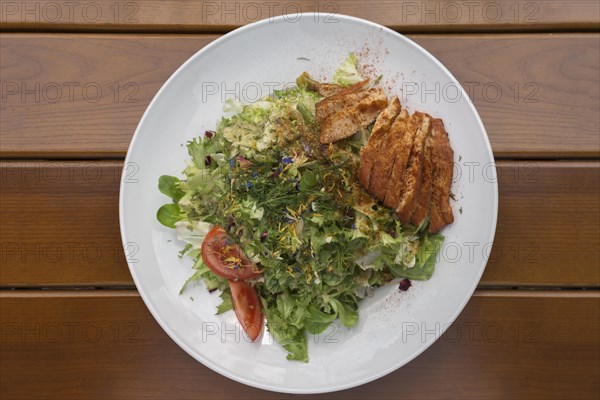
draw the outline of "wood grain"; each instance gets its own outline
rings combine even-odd
[[[454,324],[433,346],[407,365],[379,380],[353,389],[327,395],[297,396],[277,394],[247,387],[216,374],[185,353],[158,326],[135,291],[87,291],[79,292],[1,291],[0,300],[2,373],[0,377],[0,389],[3,399],[136,399],[193,398],[228,399],[399,399],[496,399],[507,398],[548,399],[597,399],[599,395],[600,349],[598,345],[600,313],[600,296],[598,291],[478,291]]]
[[[449,2],[432,0],[399,2],[391,0],[369,1],[368,7],[362,0],[317,1],[296,1],[259,2],[251,0],[197,1],[187,0],[163,1],[155,0],[116,2],[109,0],[98,0],[87,3],[76,3],[26,0],[17,2],[3,1],[1,20],[3,29],[20,30],[38,30],[153,31],[224,32],[248,23],[284,14],[302,13],[314,16],[314,12],[323,12],[327,22],[335,23],[337,14],[344,14],[367,19],[398,30],[414,32],[449,31],[506,31],[513,30],[526,31],[580,29],[595,29],[600,18],[598,3],[594,0],[579,0],[567,2],[555,0],[518,1],[506,0],[467,2]],[[290,23],[296,20],[288,16]]]
[[[109,161],[69,162],[22,162],[0,162],[2,191],[0,212],[2,257],[0,285],[6,287],[73,286],[119,286],[132,284],[120,243],[118,220],[118,189],[122,163]],[[597,205],[600,194],[600,165],[596,162],[515,162],[503,161],[498,163],[500,206],[495,244],[480,286],[537,286],[600,287],[600,261],[598,255],[600,244],[600,210]],[[461,253],[466,259],[471,248],[461,245]],[[485,244],[480,244],[472,251],[483,251]],[[467,173],[466,166],[458,164]]]
[[[97,286],[133,284],[127,268],[120,239],[118,216],[118,199],[122,162],[74,162],[54,163],[31,161],[27,162],[3,162],[0,166],[0,180],[2,187],[0,194],[0,217],[2,228],[0,235],[2,252],[0,275],[0,284],[4,286],[36,286],[55,285]]]
[[[499,188],[499,212],[494,246],[481,285],[535,286],[539,285],[562,286],[591,286],[600,287],[600,206],[600,164],[596,162],[538,162],[525,161],[516,163],[498,162]]]
[[[217,37],[209,35],[182,35],[8,34],[1,34],[0,53],[2,80],[2,99],[0,103],[2,140],[0,151],[2,157],[80,158],[119,157],[124,155],[133,132],[146,106],[162,84],[176,68],[192,54]],[[599,157],[600,153],[600,114],[600,38],[598,34],[531,34],[523,35],[416,35],[411,37],[439,58],[462,82],[478,109],[486,126],[496,157],[525,158]]]
[[[0,122],[3,137],[0,156],[82,157],[122,156],[145,109],[156,92],[174,70],[197,50],[214,40],[217,36],[206,36],[179,38],[170,36],[58,35],[1,35],[0,50],[4,96],[0,106],[3,117]],[[16,95],[10,94],[16,87]]]

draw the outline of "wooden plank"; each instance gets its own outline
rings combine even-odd
[[[501,162],[497,163],[499,178],[499,212],[494,246],[481,284],[496,286],[504,285],[515,286],[600,286],[600,210],[598,206],[600,197],[600,164],[596,162],[529,162]]]
[[[598,3],[594,0],[577,0],[566,3],[558,0],[517,1],[507,0],[468,2],[443,2],[434,0],[399,2],[388,0],[369,1],[368,5],[361,0],[313,1],[306,2],[296,1],[258,2],[250,0],[200,1],[178,0],[168,2],[156,0],[117,2],[110,0],[98,0],[88,3],[25,0],[17,2],[5,1],[2,5],[1,23],[3,29],[22,30],[91,30],[100,31],[123,30],[130,31],[223,32],[258,20],[297,13],[314,16],[316,12],[324,12],[328,22],[335,23],[338,13],[367,19],[398,30],[414,32],[447,31],[506,31],[511,30],[528,31],[578,29],[595,29],[600,18]],[[288,16],[290,22],[294,21],[294,17]]]
[[[5,287],[56,286],[111,286],[132,285],[121,247],[118,220],[118,188],[121,163],[108,161],[60,162],[0,162],[1,202],[0,212],[2,255],[0,274],[0,285]],[[600,211],[597,206],[600,195],[600,165],[596,162],[515,162],[503,161],[498,163],[500,205],[497,231],[494,247],[480,286],[539,286],[600,287],[600,261],[597,254],[600,243]],[[469,166],[462,163],[457,166],[463,173],[484,174],[483,166]],[[471,244],[460,245],[465,261],[470,251],[483,251],[484,243],[475,247]]]
[[[1,291],[0,300],[2,373],[0,377],[0,390],[4,399],[102,399],[106,398],[151,399],[171,398],[250,399],[399,399],[498,399],[502,398],[557,399],[597,399],[599,395],[600,351],[598,340],[600,333],[600,296],[598,291],[478,291],[454,324],[430,349],[402,368],[379,380],[350,390],[319,396],[291,396],[262,391],[238,384],[211,371],[186,354],[159,327],[134,291],[55,292],[51,291]]]
[[[122,162],[76,162],[54,163],[32,161],[15,163],[7,162],[0,164],[0,180],[2,187],[0,194],[0,218],[2,225],[0,236],[2,252],[0,275],[0,284],[4,286],[75,285],[96,286],[133,284],[127,268],[120,239],[118,216],[118,204],[119,186]]]
[[[0,46],[2,81],[2,92],[0,128],[3,134],[0,157],[78,158],[119,157],[123,156],[140,117],[151,99],[162,84],[177,67],[191,55],[217,37],[205,35],[63,35],[2,34]],[[600,114],[600,42],[598,34],[532,34],[528,35],[416,35],[412,38],[436,55],[460,80],[471,95],[486,125],[496,157],[524,158],[555,157],[596,157],[600,155]]]
[[[473,101],[486,127],[496,158],[508,157],[515,158],[538,157],[600,157],[600,115],[597,111],[600,107],[600,35],[507,35],[495,36],[468,35],[457,41],[453,36],[421,36],[413,38],[444,63],[463,85]]]
[[[86,154],[90,157],[123,156],[139,120],[151,99],[172,72],[198,49],[212,41],[216,36],[187,37],[182,40],[171,36],[51,35],[6,35],[1,35],[0,51],[2,70],[3,97],[0,108],[3,117],[0,122],[3,137],[0,155],[11,157],[27,156],[54,157],[76,157]],[[11,94],[16,87],[16,95]]]

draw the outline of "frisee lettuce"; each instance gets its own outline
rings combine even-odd
[[[358,59],[354,53],[350,53],[344,62],[335,72],[333,78],[333,82],[342,86],[350,86],[364,80],[358,70]]]

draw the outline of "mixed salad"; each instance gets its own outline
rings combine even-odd
[[[254,103],[244,105],[228,102],[230,115],[221,119],[215,131],[210,131],[186,144],[190,157],[185,166],[182,179],[172,176],[160,176],[159,190],[173,200],[158,210],[157,218],[165,226],[176,229],[179,239],[187,243],[179,255],[194,259],[193,273],[183,286],[182,293],[191,285],[202,281],[209,291],[217,291],[222,301],[215,313],[220,314],[233,309],[249,338],[255,340],[261,335],[265,318],[268,331],[287,352],[289,360],[308,361],[307,334],[319,334],[338,318],[343,326],[352,327],[359,320],[358,303],[376,288],[399,278],[425,280],[433,276],[436,254],[443,240],[443,235],[427,233],[427,220],[419,226],[402,226],[394,212],[375,201],[357,182],[356,176],[360,158],[360,149],[367,142],[372,125],[347,139],[327,145],[319,143],[319,127],[315,118],[315,105],[322,97],[313,87],[310,77],[304,73],[297,81],[297,86],[271,95]],[[356,57],[351,54],[333,78],[334,84],[348,86],[365,79],[358,73]]]

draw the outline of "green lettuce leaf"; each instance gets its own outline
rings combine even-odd
[[[184,191],[179,188],[180,181],[177,177],[164,175],[159,178],[158,188],[161,192],[177,202],[185,195]]]
[[[203,262],[201,257],[196,260],[194,267],[194,274],[188,278],[180,290],[180,294],[183,294],[186,289],[192,284],[196,283],[203,280],[207,289],[211,292],[215,290],[227,291],[229,287],[228,282],[225,278],[220,277],[214,274]]]
[[[430,279],[434,271],[437,256],[444,240],[444,236],[440,234],[426,234],[423,239],[417,252],[415,265],[411,268],[404,267],[396,265],[390,265],[391,272],[397,277],[407,278],[417,280],[426,280]]]
[[[357,58],[354,53],[350,53],[342,65],[335,72],[333,78],[333,82],[340,85],[345,86],[350,86],[364,80],[358,71],[357,66]]]
[[[337,317],[337,313],[328,314],[320,310],[316,307],[312,305],[308,307],[308,316],[304,323],[306,329],[308,333],[313,334],[319,334],[325,331]]]
[[[303,362],[308,362],[308,353],[307,340],[304,328],[299,328],[289,323],[281,314],[282,311],[291,315],[293,307],[288,304],[289,299],[282,302],[278,302],[276,306],[269,306],[263,298],[263,308],[267,321],[267,328],[276,341],[288,352],[287,359]]]
[[[225,291],[221,292],[220,297],[222,301],[220,305],[218,306],[216,314],[217,315],[221,314],[225,312],[233,309],[232,301],[231,299],[231,295],[229,291]]]
[[[176,228],[175,223],[179,221],[185,220],[187,218],[187,214],[181,211],[180,207],[176,204],[164,204],[157,212],[157,218],[160,223],[170,228]]]
[[[335,298],[331,298],[330,302],[334,310],[338,315],[341,321],[344,326],[349,327],[355,325],[358,321],[358,312],[356,308],[348,304],[342,302]]]

